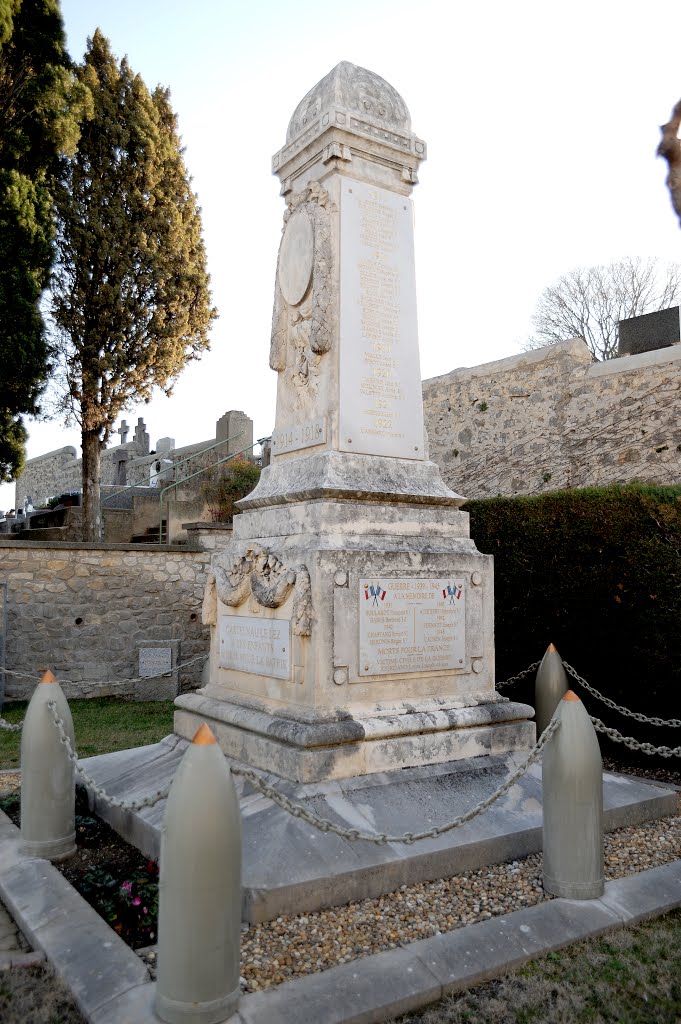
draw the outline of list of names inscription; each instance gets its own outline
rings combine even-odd
[[[460,577],[418,579],[406,578],[368,578],[359,580],[359,619],[360,633],[359,676],[384,675],[462,669],[465,662],[465,582]]]
[[[423,419],[416,314],[411,200],[382,189],[352,182],[344,184],[341,207],[340,449],[348,451],[415,459],[423,458]]]

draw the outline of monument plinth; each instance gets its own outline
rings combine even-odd
[[[345,62],[336,67],[299,103],[289,125],[286,144],[272,160],[286,203],[276,278],[270,363],[279,376],[271,461],[255,490],[242,501],[230,544],[214,558],[204,604],[204,620],[211,625],[210,681],[200,692],[177,698],[176,731],[187,737],[207,718],[227,754],[297,781],[323,780],[529,747],[535,737],[530,708],[502,699],[494,690],[493,563],[469,538],[468,515],[458,509],[465,499],[447,488],[429,457],[424,433],[417,328],[411,193],[426,145],[412,133],[409,113],[399,94],[380,77]]]

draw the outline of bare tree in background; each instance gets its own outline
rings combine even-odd
[[[657,153],[667,161],[669,169],[667,179],[667,183],[670,193],[673,206],[681,224],[681,140],[678,135],[681,128],[681,99],[673,109],[670,121],[661,127],[662,137]]]
[[[527,351],[582,336],[596,361],[601,361],[616,357],[618,348],[618,324],[619,320],[670,307],[676,303],[681,295],[681,264],[664,265],[656,258],[625,258],[607,265],[573,269],[543,291],[532,319],[536,332],[524,346]]]

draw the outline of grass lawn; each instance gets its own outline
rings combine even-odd
[[[101,697],[85,699],[72,699],[69,703],[73,719],[77,752],[80,757],[84,757],[154,743],[173,732],[173,704],[172,700],[141,702],[126,701],[118,697]],[[19,768],[20,733],[0,729],[0,769]],[[17,702],[5,705],[2,716],[11,724],[22,720],[26,711],[26,702]]]
[[[585,941],[526,964],[514,973],[448,998],[416,1014],[410,1014],[399,1019],[399,1024],[677,1024],[681,1019],[681,910],[636,927],[615,931],[600,938]]]

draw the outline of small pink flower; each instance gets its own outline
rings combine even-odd
[[[143,907],[143,913],[146,914],[148,913],[148,909],[147,907]]]
[[[121,890],[127,892],[128,894],[132,892],[133,883],[130,881],[124,881],[121,886]]]
[[[134,906],[137,906],[141,904],[141,898],[139,897],[135,897],[132,902]]]

